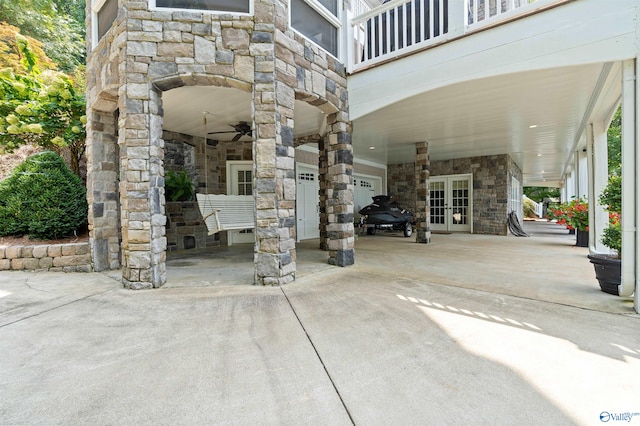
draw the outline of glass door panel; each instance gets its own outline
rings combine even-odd
[[[447,231],[446,208],[445,206],[446,202],[446,180],[442,179],[434,178],[431,179],[429,184],[430,198],[430,206],[431,228],[432,230]]]
[[[448,231],[471,232],[472,215],[471,204],[471,192],[472,179],[471,175],[464,175],[462,176],[443,176],[431,178],[429,182],[430,191],[430,217],[431,229],[434,231]]]

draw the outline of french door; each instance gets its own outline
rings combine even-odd
[[[430,177],[429,181],[430,195],[430,218],[432,231],[447,231],[468,232],[472,232],[472,175],[451,175],[447,176]]]
[[[229,195],[253,195],[253,163],[245,161],[227,161],[227,190]],[[246,244],[255,242],[254,229],[247,229],[245,230],[240,230],[228,231],[228,244]]]

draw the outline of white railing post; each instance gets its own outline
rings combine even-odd
[[[346,40],[343,46],[344,57],[342,59],[346,66],[348,72],[352,72],[353,68],[355,64],[355,52],[357,44],[356,34],[352,25],[352,15],[351,11],[345,10],[345,13],[343,15],[343,27],[346,32],[344,39]]]
[[[448,16],[443,18],[448,20],[448,30],[447,37],[456,37],[464,34],[465,30],[466,17],[468,8],[468,1],[449,1],[448,6]]]

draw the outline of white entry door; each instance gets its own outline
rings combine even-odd
[[[245,161],[227,161],[227,194],[232,195],[253,195],[253,163]],[[228,231],[228,244],[240,244],[255,243],[255,238],[253,229],[236,231]]]
[[[318,173],[317,169],[309,166],[297,165],[297,185],[296,204],[297,226],[297,241],[308,239],[319,238],[319,188]]]
[[[442,176],[430,178],[429,182],[431,207],[430,208],[431,229],[435,231],[448,231],[471,232],[472,228],[472,175],[455,175],[453,176]]]

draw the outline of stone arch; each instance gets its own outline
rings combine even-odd
[[[340,98],[335,98],[334,102],[328,96],[324,97],[298,88],[295,92],[295,99],[313,105],[326,115],[326,133],[318,138],[318,147],[319,151],[318,164],[320,187],[319,199],[320,203],[320,248],[329,251],[329,263],[339,266],[348,266],[355,263],[354,243],[355,239],[353,201],[353,153],[351,141],[351,125],[348,119],[348,112],[339,106]]]
[[[123,282],[125,287],[136,289],[162,286],[166,280],[166,257],[167,241],[165,233],[166,219],[164,188],[164,148],[163,131],[164,111],[162,97],[164,92],[187,86],[201,86],[230,88],[252,94],[252,83],[231,77],[212,73],[184,73],[160,72],[152,63],[149,68],[155,71],[146,83],[130,84],[127,89],[124,116],[122,121],[125,135],[121,143],[126,148],[126,157],[123,162],[123,180],[120,185],[123,189],[122,255]]]
[[[190,131],[173,127],[176,123],[174,117],[169,124],[168,111],[176,111],[177,105],[167,99],[167,93],[191,87],[189,93],[208,94],[210,89],[213,97],[228,96],[232,89],[241,94],[241,109],[246,112],[246,119],[254,129],[251,105],[252,83],[228,76],[213,74],[176,74],[158,76],[150,82],[154,89],[160,92],[160,105],[157,123],[162,129],[163,144],[162,148],[163,168],[162,176],[166,176],[168,170],[182,168],[189,174],[197,192],[201,193],[218,194],[226,194],[228,183],[227,160],[253,160],[252,149],[253,139],[244,138],[239,142],[232,142],[228,140],[213,140],[217,137],[205,137],[206,125],[201,121],[197,127],[191,126]],[[226,244],[231,241],[231,233],[223,232],[213,236],[207,235],[206,226],[202,223],[196,227],[191,225],[181,228],[178,224],[185,216],[192,223],[199,214],[197,204],[185,205],[170,204],[165,192],[165,203],[167,251],[188,248],[202,248],[213,245]],[[199,119],[206,118],[209,127],[214,120],[224,121],[225,125],[238,122],[225,119],[225,104],[214,107],[205,104],[189,105],[188,111]],[[192,155],[180,159],[188,158],[185,163],[174,163],[175,157],[170,154],[172,148],[176,153],[184,149]],[[239,104],[238,95],[233,95],[234,103]],[[222,111],[215,111],[219,106]]]
[[[221,75],[211,74],[171,74],[164,76],[160,76],[151,80],[151,84],[156,88],[162,92],[181,87],[188,86],[211,86],[238,89],[250,93],[252,92],[253,83],[239,79]]]

